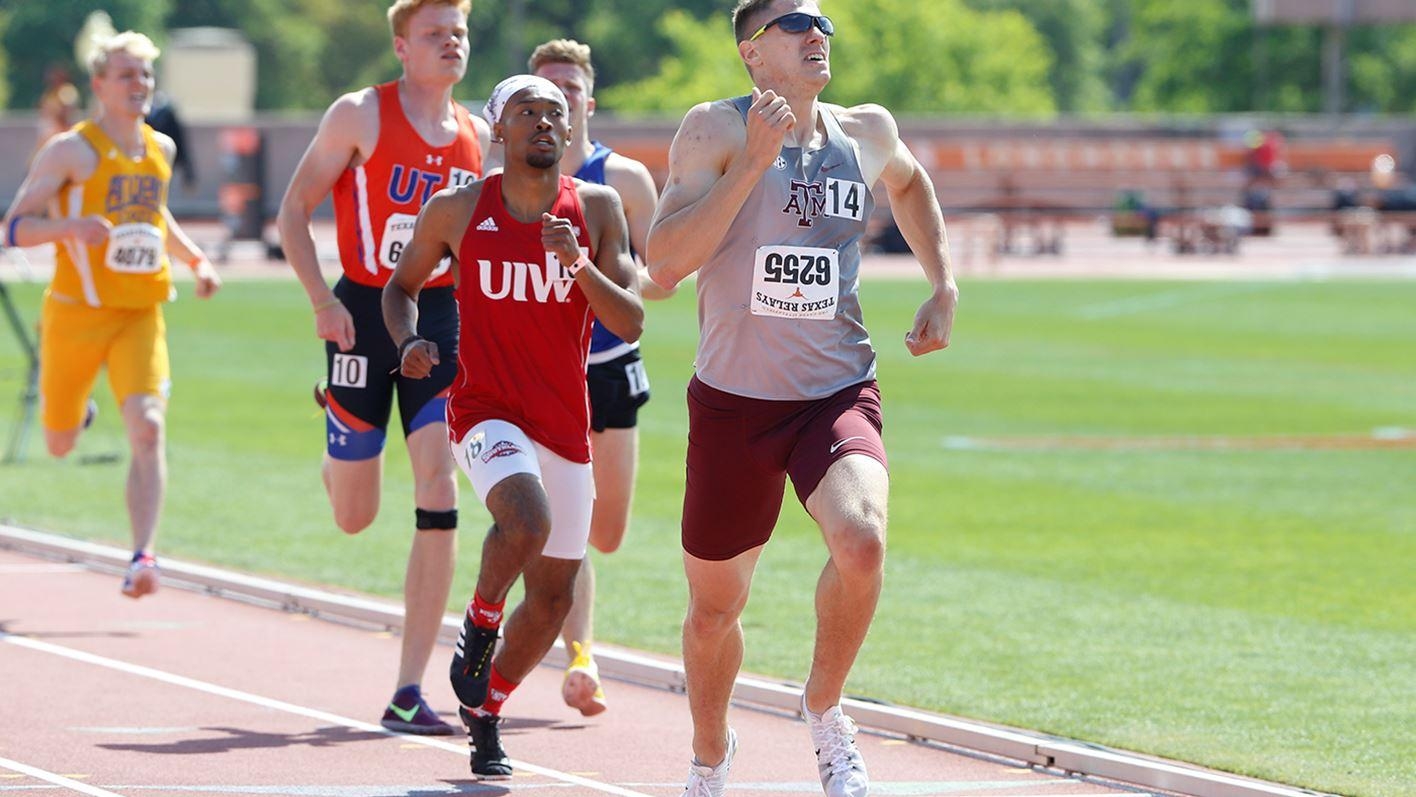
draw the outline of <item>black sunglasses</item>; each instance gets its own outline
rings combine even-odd
[[[782,31],[791,34],[807,32],[813,24],[826,36],[832,36],[834,32],[834,25],[830,19],[823,15],[813,15],[802,12],[792,12],[774,19],[761,26],[749,37],[748,41],[754,41],[775,25],[780,27]]]

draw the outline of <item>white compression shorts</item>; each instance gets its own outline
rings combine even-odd
[[[501,420],[488,420],[475,425],[452,448],[454,459],[469,479],[479,499],[485,505],[487,496],[494,486],[511,475],[525,473],[538,477],[547,494],[551,517],[551,531],[542,552],[544,556],[562,559],[582,559],[586,553],[595,492],[591,464],[571,462],[532,440],[517,426]]]

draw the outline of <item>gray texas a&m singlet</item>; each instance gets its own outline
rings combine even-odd
[[[863,178],[856,143],[846,135],[830,109],[819,105],[827,141],[815,151],[784,145],[774,163],[768,167],[732,223],[719,247],[697,272],[700,337],[695,368],[699,379],[712,387],[745,397],[780,400],[817,399],[875,376],[875,353],[864,325],[858,297],[861,238],[873,208],[873,197]],[[751,97],[738,97],[728,101],[745,117]]]

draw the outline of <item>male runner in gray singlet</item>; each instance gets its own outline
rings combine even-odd
[[[942,216],[929,177],[902,142],[891,114],[878,105],[834,106],[817,101],[830,76],[829,53],[834,26],[813,0],[739,0],[733,18],[739,53],[755,85],[750,96],[698,105],[688,112],[670,150],[670,175],[647,243],[647,263],[654,281],[669,287],[696,271],[700,324],[697,371],[688,388],[689,447],[682,535],[690,597],[682,642],[696,753],[685,792],[692,797],[719,797],[738,741],[727,723],[727,707],[744,648],[739,616],[745,606],[755,565],[779,515],[786,475],[791,477],[798,498],[819,525],[830,555],[816,588],[817,636],[803,701],[824,791],[830,797],[865,797],[869,778],[853,739],[855,726],[839,706],[844,683],[871,623],[882,583],[888,485],[875,357],[858,302],[859,243],[872,210],[871,187],[884,182],[897,223],[933,287],[904,342],[914,356],[947,347],[957,300]]]

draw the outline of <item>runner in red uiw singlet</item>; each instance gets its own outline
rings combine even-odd
[[[502,196],[502,175],[492,175],[485,182],[457,255],[462,277],[456,292],[463,335],[459,347],[459,371],[451,392],[448,413],[450,438],[456,443],[478,423],[495,418],[516,424],[531,438],[563,458],[578,463],[590,462],[588,405],[585,373],[592,317],[585,294],[542,243],[542,221],[521,222],[507,209]],[[596,248],[589,241],[581,202],[572,177],[562,175],[550,214],[568,221],[578,245],[593,257]]]
[[[570,133],[566,100],[558,88],[543,78],[518,74],[494,88],[484,113],[505,146],[505,172],[472,185],[435,194],[420,213],[414,234],[383,294],[384,321],[398,349],[403,374],[416,379],[430,374],[445,352],[417,334],[417,296],[440,259],[455,254],[461,322],[458,347],[459,375],[449,399],[449,427],[454,457],[495,520],[483,546],[477,585],[452,662],[451,678],[473,746],[472,773],[480,778],[510,778],[511,766],[498,738],[502,703],[553,645],[572,600],[574,581],[586,550],[593,497],[585,371],[592,315],[623,340],[636,341],[642,331],[643,310],[619,197],[613,189],[562,176],[558,167]],[[524,576],[525,597],[494,659],[507,594],[518,577]]]

